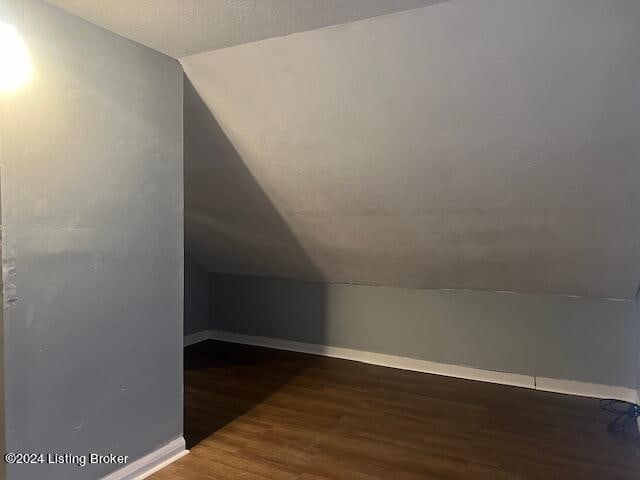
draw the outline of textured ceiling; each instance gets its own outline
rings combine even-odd
[[[107,29],[176,58],[196,53],[333,25],[428,5],[445,0],[98,0],[46,0],[51,3]]]
[[[187,85],[185,99],[186,247],[211,270],[341,282],[424,287],[545,292],[627,298],[635,295],[640,275],[640,87],[640,2],[583,0],[471,0],[447,2],[397,14],[190,56],[181,61],[196,90]]]

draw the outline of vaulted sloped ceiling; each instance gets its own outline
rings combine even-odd
[[[640,0],[188,0],[177,2],[146,0],[49,0],[71,12],[180,59],[188,77],[185,87],[185,237],[187,250],[214,271],[336,282],[431,288],[462,288],[634,298],[640,275]]]
[[[289,34],[429,5],[447,0],[48,0],[46,1],[121,35],[176,58],[191,54]]]
[[[190,80],[185,95],[186,246],[212,270],[327,281],[403,286],[562,293],[622,298],[634,297],[640,277],[640,54],[640,2],[620,0],[453,0],[393,15],[198,54],[180,59]]]

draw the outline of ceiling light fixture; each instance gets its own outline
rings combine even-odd
[[[32,66],[30,57],[24,41],[14,26],[8,23],[0,21],[0,92],[11,92],[16,90],[29,81],[32,73]]]

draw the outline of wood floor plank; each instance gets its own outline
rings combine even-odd
[[[240,478],[250,480],[363,480],[494,479],[501,480],[562,479],[633,480],[640,478],[640,442],[630,442],[605,431],[610,415],[600,410],[597,400],[392,369],[343,360],[212,341],[207,341],[185,349],[185,436],[192,453],[150,477],[154,480],[223,480]]]

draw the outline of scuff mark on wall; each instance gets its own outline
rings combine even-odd
[[[14,243],[3,243],[2,273],[3,277],[3,288],[4,310],[12,309],[18,303],[18,297],[16,283],[17,272],[16,265],[16,248]],[[5,235],[5,229],[2,230],[3,242]]]

